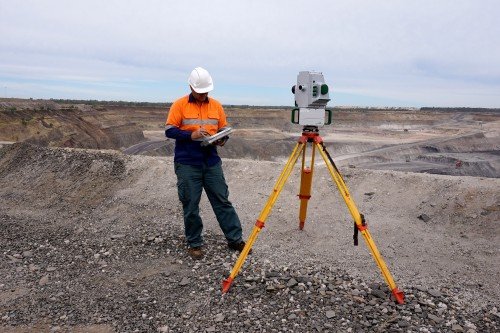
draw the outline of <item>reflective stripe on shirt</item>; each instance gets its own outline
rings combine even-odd
[[[204,119],[206,120],[198,119],[182,119],[182,125],[207,125],[205,124],[217,125],[219,121],[217,120],[219,119]]]

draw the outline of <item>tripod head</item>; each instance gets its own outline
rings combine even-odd
[[[302,131],[304,133],[319,133],[319,129],[318,126],[308,125],[304,125]]]
[[[308,126],[321,126],[331,124],[331,110],[326,110],[326,104],[330,101],[329,94],[329,88],[324,79],[323,74],[319,72],[301,71],[297,77],[297,84],[292,87],[292,92],[295,96],[295,107],[292,111],[291,119],[292,123]],[[329,115],[325,122],[325,111]]]

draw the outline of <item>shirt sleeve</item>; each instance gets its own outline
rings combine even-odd
[[[187,131],[181,130],[177,127],[173,126],[168,128],[166,126],[165,132],[165,136],[172,139],[181,140],[191,140],[191,132]]]
[[[169,111],[167,119],[165,125],[165,133],[166,137],[178,140],[191,140],[191,132],[182,130],[179,128],[182,123],[182,112],[179,103],[173,103]]]
[[[182,122],[182,114],[179,103],[173,103],[170,108],[165,125],[168,126],[174,126],[179,128],[181,126]]]

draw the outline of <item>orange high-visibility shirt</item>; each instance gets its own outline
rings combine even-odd
[[[166,129],[173,127],[192,132],[202,128],[212,135],[216,134],[218,130],[228,125],[222,105],[217,100],[207,97],[206,101],[200,104],[190,95],[187,95],[175,101],[170,108],[166,122]]]

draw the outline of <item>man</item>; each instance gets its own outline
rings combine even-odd
[[[191,73],[188,80],[191,90],[190,94],[179,99],[172,104],[166,121],[165,136],[176,140],[174,162],[174,166],[177,177],[178,195],[183,207],[185,233],[189,253],[193,259],[201,259],[204,254],[202,246],[204,245],[202,234],[203,225],[199,213],[199,205],[202,189],[204,189],[221,228],[226,238],[229,248],[241,252],[246,244],[242,239],[242,229],[237,213],[228,198],[229,193],[223,173],[222,164],[215,145],[201,146],[203,137],[213,135],[227,126],[226,118],[222,105],[214,99],[208,97],[208,93],[213,90],[213,82],[209,72],[198,66]],[[226,142],[223,138],[214,143],[221,146]]]

